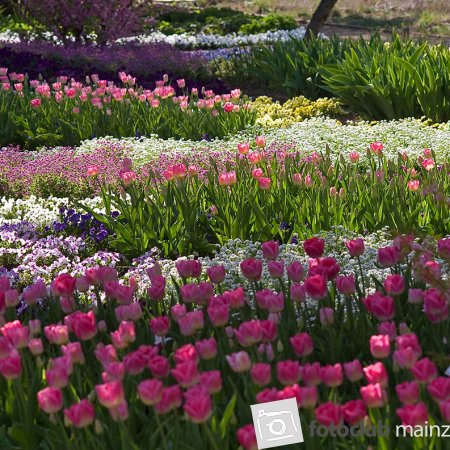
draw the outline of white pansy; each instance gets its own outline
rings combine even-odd
[[[26,221],[35,224],[39,229],[59,219],[59,209],[61,205],[65,205],[69,207],[74,207],[73,201],[67,198],[60,198],[54,197],[40,198],[33,195],[26,199],[19,199],[0,197],[0,225],[7,223],[17,223],[22,221]],[[104,213],[104,209],[101,207],[102,203],[100,196],[92,199],[85,199],[80,201],[81,204],[93,208],[98,212]]]

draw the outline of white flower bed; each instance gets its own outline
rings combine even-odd
[[[103,141],[119,142],[126,146],[128,155],[136,165],[146,164],[161,153],[167,154],[172,152],[190,154],[208,150],[219,151],[235,151],[238,143],[247,141],[252,143],[258,134],[264,134],[268,145],[274,144],[280,146],[288,143],[295,150],[307,153],[314,151],[324,151],[327,143],[331,150],[332,157],[337,158],[341,153],[345,156],[352,151],[359,151],[364,156],[366,150],[371,142],[382,141],[385,147],[385,156],[396,157],[398,152],[405,151],[414,156],[422,152],[425,147],[435,150],[439,163],[450,159],[450,125],[445,129],[437,129],[426,125],[414,119],[406,119],[398,121],[383,121],[371,124],[367,122],[361,122],[356,124],[342,125],[339,121],[332,119],[319,117],[306,120],[285,128],[262,129],[253,127],[234,135],[227,139],[217,139],[210,141],[193,141],[169,139],[165,140],[155,137],[135,139],[136,138],[103,138],[84,141],[77,150],[82,153],[92,153]]]
[[[273,43],[279,41],[286,41],[293,38],[298,39],[303,39],[306,30],[304,26],[291,30],[283,30],[271,31],[250,35],[243,35],[235,33],[224,35],[209,34],[201,33],[194,35],[186,33],[180,34],[166,35],[158,31],[146,34],[128,37],[119,39],[115,42],[121,44],[133,43],[140,44],[145,44],[163,42],[184,49],[207,48],[223,48],[255,45],[262,43]],[[0,34],[0,42],[7,43],[20,43],[21,39],[18,33],[7,30]],[[58,45],[63,45],[53,33],[47,32],[42,37],[47,41],[52,42]],[[31,41],[38,38],[31,34],[26,38]]]
[[[180,34],[166,35],[158,31],[143,35],[135,36],[127,38],[121,38],[116,42],[123,43],[131,42],[136,43],[147,43],[164,42],[182,48],[219,48],[241,46],[249,46],[264,43],[271,43],[279,41],[286,41],[293,38],[300,39],[304,37],[306,31],[305,27],[300,27],[292,30],[283,30],[271,31],[250,35],[243,35],[235,33],[224,35],[207,34],[201,33],[194,35],[186,33]]]

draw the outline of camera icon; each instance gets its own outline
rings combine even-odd
[[[290,399],[251,405],[253,420],[256,432],[257,443],[260,450],[289,444],[300,443],[304,441],[296,399]]]

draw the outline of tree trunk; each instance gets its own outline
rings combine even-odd
[[[312,36],[312,35],[317,36],[320,30],[325,22],[329,16],[332,10],[337,2],[337,0],[321,0],[310,21],[307,27],[305,37],[308,38]]]

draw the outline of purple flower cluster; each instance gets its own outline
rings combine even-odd
[[[118,253],[106,251],[89,252],[84,238],[73,236],[57,236],[53,235],[43,236],[35,232],[33,225],[27,222],[21,222],[13,225],[5,224],[0,227],[0,266],[5,266],[8,273],[20,284],[24,285],[39,279],[47,281],[61,272],[78,273],[83,273],[87,268],[105,265],[115,267],[122,258]],[[6,266],[5,261],[9,261]]]
[[[70,148],[55,149],[54,151],[37,153],[21,151],[17,148],[11,147],[0,151],[0,178],[4,182],[3,194],[17,197],[26,196],[33,194],[45,197],[50,195],[77,198],[85,198],[99,191],[98,183],[87,175],[88,167],[94,165],[98,167],[102,178],[108,183],[114,185],[117,181],[122,161],[126,147],[121,144],[110,143],[106,145],[101,145],[91,154],[77,154],[75,150]]]
[[[208,87],[217,92],[229,90],[217,80],[211,84],[207,70],[207,56],[198,51],[182,51],[165,43],[114,45],[99,47],[88,45],[80,45],[68,47],[54,45],[50,43],[41,41],[29,41],[31,42],[11,43],[0,49],[0,58],[3,66],[10,67],[11,71],[27,73],[31,79],[41,76],[45,79],[50,80],[62,75],[82,81],[89,74],[96,73],[103,79],[116,79],[119,71],[130,73],[139,78],[143,87],[154,87],[154,81],[159,80],[164,73],[175,76],[202,82],[208,81]],[[190,89],[192,83],[186,83]]]
[[[57,234],[72,231],[83,239],[90,239],[97,243],[104,241],[108,236],[110,234],[106,227],[96,219],[89,213],[80,213],[71,208],[67,208],[66,206],[62,206],[59,211],[61,216],[61,222],[55,221],[52,224],[53,231]],[[46,231],[50,230],[50,226],[46,226]],[[113,212],[112,215],[118,215],[118,212]]]

